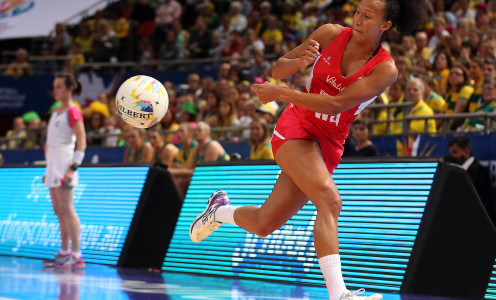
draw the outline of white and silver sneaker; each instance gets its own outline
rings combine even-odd
[[[215,213],[217,209],[221,206],[228,205],[232,205],[229,199],[226,191],[222,190],[218,190],[212,194],[208,201],[206,209],[200,214],[196,218],[190,227],[190,237],[193,242],[197,243],[201,241],[207,237],[219,227],[224,223],[215,221]]]
[[[351,292],[348,290],[346,290],[343,294],[341,298],[341,300],[383,300],[383,296],[380,294],[374,294],[370,296],[357,296],[365,292],[365,289],[361,288],[361,289]]]

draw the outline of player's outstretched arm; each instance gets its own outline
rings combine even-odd
[[[339,94],[335,96],[307,93],[276,85],[272,83],[268,82],[261,84],[253,84],[251,87],[255,92],[263,104],[267,103],[277,99],[280,99],[286,102],[295,104],[313,111],[319,112],[330,115],[336,115],[371,99],[379,95],[390,85],[396,80],[398,71],[393,61],[389,60],[381,64],[374,69],[370,75],[355,82],[347,87]]]

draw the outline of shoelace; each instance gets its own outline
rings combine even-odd
[[[355,297],[365,292],[365,289],[363,288],[361,288],[357,290],[349,293],[345,298],[342,299],[344,300],[351,300]]]

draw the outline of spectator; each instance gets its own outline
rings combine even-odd
[[[176,39],[179,46],[183,54],[183,57],[188,57],[189,55],[189,51],[187,48],[187,46],[189,42],[190,37],[190,33],[186,30],[182,28],[181,22],[178,20],[174,20],[172,24],[172,28],[173,30],[176,35]]]
[[[155,22],[157,27],[156,29],[164,32],[168,30],[172,27],[172,22],[175,20],[179,20],[181,16],[182,12],[182,7],[180,3],[175,0],[165,0],[157,7],[156,11]]]
[[[164,140],[165,143],[174,143],[174,144],[178,142],[178,137],[175,131],[179,129],[179,125],[172,110],[168,109],[165,115],[162,119],[159,124],[161,124],[159,126],[165,131]]]
[[[263,51],[259,50],[258,50],[254,52],[254,61],[252,64],[252,66],[249,71],[249,78],[252,79],[256,77],[262,77],[264,74],[265,70],[270,69],[271,67],[270,63],[266,60]]]
[[[50,33],[50,38],[52,46],[52,52],[56,55],[58,55],[62,56],[67,54],[71,46],[72,41],[71,37],[67,31],[67,28],[65,24],[61,23],[57,23],[56,22],[54,31]]]
[[[241,9],[242,11],[242,4],[238,1],[232,1],[230,5],[230,25],[231,23],[230,30],[233,31],[244,32],[247,27],[248,23],[246,17],[242,14]]]
[[[184,50],[178,42],[175,32],[172,30],[168,30],[166,33],[165,41],[161,44],[160,49],[158,55],[158,59],[170,62],[174,62],[178,59],[183,59],[185,54],[184,55]],[[167,64],[166,67],[169,69],[175,69],[175,66]]]
[[[221,51],[221,56],[224,57],[230,57],[236,54],[238,54],[239,55],[241,50],[242,40],[239,32],[235,30],[232,30],[229,38]]]
[[[109,108],[110,105],[107,94],[103,92],[99,92],[97,100],[91,102],[89,106],[87,108],[83,109],[83,115],[88,118],[91,118],[91,115],[96,112],[101,113],[104,117],[108,117],[110,115]]]
[[[4,164],[4,159],[2,154],[0,152],[0,166],[1,168]]]
[[[219,102],[219,106],[216,115],[212,117],[209,121],[209,125],[214,127],[238,128],[240,125],[240,123],[236,112],[235,101],[229,98],[221,98]],[[221,131],[216,134],[217,138],[227,141],[238,141],[239,137],[239,133],[236,131],[230,130],[228,131]]]
[[[194,28],[191,31],[191,33],[187,47],[189,51],[189,58],[204,58],[208,57],[208,52],[211,46],[211,33],[202,17],[200,15],[196,20]]]
[[[12,129],[7,131],[6,135],[7,143],[6,147],[2,147],[3,149],[7,148],[8,149],[21,149],[25,147],[27,133],[25,129],[25,124],[22,117],[17,117],[13,119],[12,124]]]
[[[481,101],[482,105],[473,112],[486,113],[493,113],[496,109],[496,77],[490,77],[485,79],[484,80],[482,90]],[[474,118],[467,118],[462,128],[463,131],[481,131],[485,129],[486,120],[483,118],[472,117]]]
[[[457,22],[457,23],[461,22],[462,19],[466,18],[471,20],[475,20],[476,13],[474,9],[469,6],[469,0],[459,0],[455,2],[454,3],[451,9],[451,11],[456,16]]]
[[[474,91],[468,100],[467,109],[468,112],[473,112],[480,108],[480,107],[485,104],[481,102],[482,98],[482,87],[484,79],[483,74],[483,61],[479,58],[476,57],[471,60],[469,73],[470,79],[474,87]]]
[[[439,46],[437,45],[443,42],[445,38],[450,36],[450,34],[447,29],[447,25],[445,19],[441,17],[435,17],[434,20],[433,34],[429,40],[428,44],[428,48],[435,49]]]
[[[251,122],[250,127],[250,137],[249,141],[251,146],[250,155],[250,160],[259,160],[263,159],[274,160],[274,158],[270,141],[270,135],[271,137],[269,126],[264,118],[256,118]]]
[[[195,156],[194,158],[195,148],[198,143],[193,139],[194,129],[193,124],[186,122],[184,122],[179,125],[177,132],[179,143],[179,150],[174,158],[172,167],[177,168],[194,168],[195,162]]]
[[[188,87],[188,94],[189,94],[193,95],[194,99],[193,98],[192,102],[196,102],[196,99],[198,99],[202,93],[201,79],[199,75],[196,73],[192,73],[187,77]]]
[[[26,133],[27,131],[26,142],[25,147],[29,149],[37,149],[41,148],[44,144],[46,135],[46,122],[42,122],[40,117],[35,111],[31,111],[26,113],[22,116],[24,123],[27,124]]]
[[[448,85],[448,92],[446,98],[446,102],[445,114],[456,114],[465,112],[468,104],[468,100],[472,94],[474,90],[470,83],[468,72],[466,68],[459,64],[456,64],[450,69]],[[455,130],[464,121],[460,119],[451,119],[449,122],[449,130]]]
[[[32,73],[32,68],[28,61],[28,52],[24,48],[20,48],[16,50],[15,57],[15,61],[11,62],[8,66],[5,72],[5,75],[12,76],[24,76],[31,75]]]
[[[203,122],[199,122],[194,130],[194,138],[198,143],[197,147],[195,147],[195,166],[199,164],[204,162],[225,161],[230,161],[230,156],[226,152],[220,143],[216,141],[211,138],[211,128],[207,123]]]
[[[93,50],[93,36],[89,26],[87,22],[83,22],[78,25],[78,33],[74,40],[75,43],[79,45],[80,48],[82,53],[86,56],[88,56]]]
[[[428,39],[428,37],[426,33],[422,31],[419,31],[415,36],[416,47],[415,56],[415,57],[420,58],[424,58],[422,59],[428,60],[430,59],[434,49],[427,47]]]
[[[180,122],[193,122],[196,120],[197,110],[196,104],[193,101],[193,97],[189,94],[184,95],[187,99],[188,100],[184,101],[180,111],[180,116],[179,118]]]
[[[345,149],[349,150],[343,153],[343,156],[367,157],[372,156],[378,156],[378,151],[377,149],[370,139],[370,126],[368,122],[362,119],[356,119],[351,126],[351,134],[353,138],[355,143],[353,144],[347,142],[344,144],[351,144]]]
[[[409,101],[413,103],[414,105],[409,114],[411,116],[433,116],[434,114],[433,110],[425,103],[423,99],[424,91],[424,85],[421,79],[415,78],[410,80],[407,84],[406,89],[406,97]],[[436,123],[434,119],[428,119],[427,124],[427,128],[425,128],[426,124],[426,120],[414,120],[410,121],[410,133],[436,133]]]
[[[152,162],[153,158],[153,148],[149,142],[145,140],[145,134],[143,130],[138,128],[128,126],[130,127],[125,131],[126,149],[124,155],[124,162],[129,163],[135,163],[139,162],[146,163]]]
[[[117,124],[116,117],[117,116],[111,115],[107,117],[106,116],[104,123],[104,128],[100,128],[99,134],[106,135],[103,139],[102,146],[105,147],[117,147],[118,145],[119,140],[121,132],[121,129],[117,127]]]
[[[435,91],[435,84],[431,76],[425,73],[420,73],[419,77],[423,82],[424,86],[424,90],[423,99],[426,99],[426,102],[433,111],[434,115],[438,115],[443,113],[446,103],[445,99],[437,93]],[[435,121],[436,123],[436,128],[439,129],[442,123],[442,119],[439,119]]]
[[[268,104],[264,104],[260,106],[258,106],[255,110],[255,117],[260,117],[264,118],[267,122],[269,124],[273,124],[275,121],[275,115],[277,111],[274,107],[274,106],[269,103]]]
[[[472,145],[470,139],[464,136],[459,136],[450,141],[448,145],[450,157],[444,158],[449,162],[453,162],[461,165],[463,169],[467,170],[468,174],[469,175],[482,203],[490,215],[492,214],[490,208],[492,199],[490,174],[488,169],[480,164],[474,157],[472,153]],[[495,220],[493,216],[493,223]]]
[[[278,27],[278,18],[272,15],[268,18],[267,23],[267,29],[263,32],[262,36],[262,40],[264,41],[266,48],[265,52],[268,53],[274,53],[275,51],[276,45],[280,45],[282,43],[283,39],[283,35],[281,31]]]
[[[226,41],[229,39],[231,31],[230,15],[229,14],[225,14],[221,16],[220,22],[220,26],[218,26],[215,30],[216,34],[218,34],[220,38],[221,41]]]
[[[49,45],[47,43],[43,43],[41,46],[40,52],[39,54],[41,58],[41,60],[37,61],[35,65],[35,72],[38,74],[54,74],[59,69],[57,64],[55,60],[52,58],[53,54],[51,49]]]
[[[89,117],[90,118],[89,122],[89,125],[86,130],[86,134],[88,141],[88,145],[97,146],[101,146],[103,143],[103,138],[100,133],[104,128],[104,121],[105,117],[102,113],[94,111]]]
[[[249,28],[244,36],[241,48],[243,49],[247,49],[249,51],[253,54],[257,51],[261,51],[263,52],[265,48],[264,42],[257,36],[255,30],[251,28]]]
[[[475,22],[473,19],[467,18],[462,18],[458,24],[458,28],[457,28],[456,32],[460,37],[462,40],[463,41],[468,41],[469,37],[469,34],[472,29],[475,28]]]
[[[258,105],[258,101],[257,98],[253,98],[244,102],[243,107],[242,107],[239,120],[240,120],[240,127],[249,127],[251,123],[255,118],[256,113],[255,109],[256,109]],[[248,128],[249,129],[245,129],[241,132],[240,139],[240,140],[245,141],[249,140],[250,138],[250,129]]]
[[[216,11],[215,12],[215,7],[214,3],[210,2],[204,2],[202,6],[200,14],[204,19],[207,24],[207,26],[210,30],[214,30],[220,26],[220,19]]]
[[[496,60],[489,58],[488,58],[483,61],[483,77],[486,78],[492,77],[496,77]]]
[[[450,55],[445,51],[439,51],[436,55],[434,60],[433,67],[434,72],[433,79],[436,85],[436,90],[441,96],[445,97],[447,91],[448,79],[450,71],[452,65],[452,61]]]
[[[207,98],[201,104],[200,102],[199,108],[200,108],[196,118],[197,123],[198,122],[202,121],[208,123],[213,116],[215,115],[218,110],[220,99],[219,93],[215,90],[209,90],[207,93]]]
[[[163,164],[168,166],[172,166],[173,159],[177,154],[179,150],[174,144],[170,143],[164,143],[164,133],[159,127],[155,127],[148,130],[148,139],[154,150],[154,157],[152,162],[157,163]]]
[[[108,62],[112,59],[116,59],[117,54],[117,50],[119,46],[117,37],[115,32],[110,27],[107,20],[101,19],[103,20],[98,21],[96,30],[92,36],[92,52],[88,54],[90,60],[98,62]]]
[[[77,68],[81,66],[81,65],[85,63],[85,57],[81,51],[80,47],[77,43],[73,43],[70,50],[68,54],[68,59],[66,63],[67,68],[72,72],[74,71],[78,71]]]
[[[155,9],[150,5],[149,0],[138,0],[138,2],[134,4],[130,18],[132,21],[138,35],[141,35],[139,30],[144,30],[143,26],[151,26],[146,24],[154,24],[150,27],[152,27],[154,31],[155,25]],[[145,32],[140,32],[143,33]]]
[[[389,104],[394,103],[405,103],[405,92],[406,84],[404,81],[396,80],[389,88],[388,96],[389,98]],[[392,120],[398,120],[395,122],[390,122],[390,132],[394,134],[401,134],[403,131],[402,124],[399,120],[403,119],[404,112],[404,108],[400,107],[391,108],[389,114]]]

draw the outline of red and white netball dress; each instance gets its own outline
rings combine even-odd
[[[289,104],[282,114],[276,125],[272,138],[272,148],[275,157],[278,148],[287,140],[300,138],[315,140],[319,142],[322,154],[328,169],[332,173],[341,160],[344,142],[348,135],[350,125],[364,108],[374,101],[376,97],[375,97],[335,116],[309,110],[300,106]],[[316,60],[306,84],[306,92],[336,96],[345,88],[356,81],[369,75],[377,65],[393,58],[381,47],[377,52],[356,74],[345,78],[341,73],[341,62],[344,50],[352,34],[352,28],[343,28],[339,35],[324,49]]]

